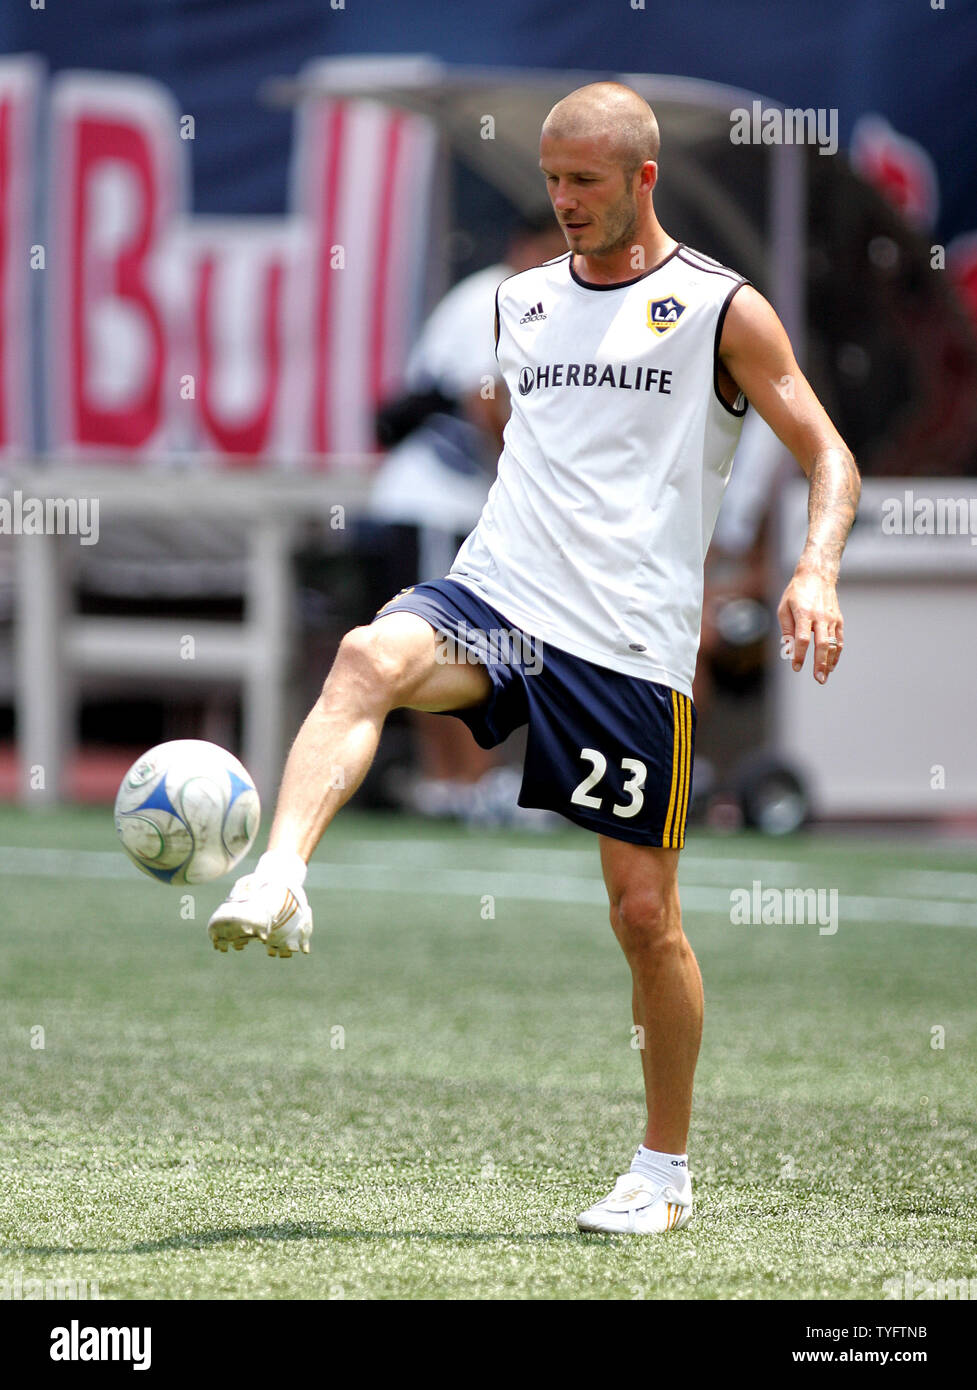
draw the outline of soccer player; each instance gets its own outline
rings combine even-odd
[[[691,780],[696,715],[690,699],[701,619],[703,565],[748,401],[770,425],[810,479],[808,539],[778,608],[782,633],[792,640],[795,672],[811,648],[814,679],[825,683],[841,655],[844,634],[835,581],[861,487],[854,459],[798,367],[784,329],[770,304],[742,277],[668,235],[655,215],[660,132],[649,105],[624,85],[600,82],[573,91],[550,111],[541,130],[540,167],[569,252],[503,281],[496,297],[496,353],[513,402],[497,476],[480,519],[445,578],[414,586],[386,603],[372,623],[346,634],[318,701],[300,730],[286,764],[267,852],[210,919],[210,936],[222,951],[259,937],[273,956],[308,950],[312,921],[302,886],[308,860],[333,816],[355,791],[375,752],[385,716],[396,706],[455,714],[486,748],[525,723],[529,726],[521,804],[555,810],[597,834],[612,926],[633,972],[633,1021],[640,1027],[648,1124],[629,1171],[577,1221],[587,1231],[657,1233],[686,1226],[693,1210],[686,1144],[704,1007],[700,971],[682,926],[677,879]]]

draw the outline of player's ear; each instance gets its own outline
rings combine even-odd
[[[640,178],[640,182],[639,187],[641,191],[648,192],[652,192],[657,183],[658,175],[658,165],[656,161],[648,160],[641,165],[639,170]]]

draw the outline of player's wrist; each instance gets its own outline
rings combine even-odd
[[[795,577],[813,577],[832,584],[836,583],[840,567],[840,556],[816,546],[808,545],[802,553],[795,568]]]

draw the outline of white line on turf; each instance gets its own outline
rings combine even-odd
[[[497,845],[473,835],[471,839],[409,842],[402,839],[369,839],[346,841],[341,846],[342,862],[406,864],[413,868],[420,866],[444,865],[447,855],[454,853],[469,860],[483,855],[491,867],[501,866],[516,869],[526,865],[534,872],[565,874],[572,866],[584,872],[598,873],[597,849],[573,849],[527,846]],[[800,863],[786,860],[765,860],[740,857],[700,856],[684,851],[681,861],[683,876],[724,883],[729,879],[729,866],[748,868],[754,876],[791,879],[810,870]]]
[[[599,876],[572,876],[565,873],[532,873],[491,867],[458,869],[447,864],[442,859],[427,866],[437,874],[433,880],[427,874],[404,874],[402,863],[351,864],[321,860],[310,866],[308,883],[311,888],[342,891],[395,893],[424,896],[480,896],[488,892],[498,897],[532,901],[603,905],[606,897]],[[121,853],[0,846],[0,874],[13,876],[138,882],[137,873]],[[852,922],[881,922],[977,928],[977,892],[969,902],[839,892],[840,918]],[[730,908],[729,889],[753,882],[763,861],[727,859],[726,888],[694,883],[694,874],[682,875],[682,901],[688,911],[727,916]],[[783,877],[784,861],[770,861],[769,868],[779,867],[778,879]],[[793,866],[809,877],[812,867]],[[203,891],[212,891],[217,885],[199,885]],[[975,876],[951,875],[954,880]]]
[[[921,897],[927,897],[938,892],[945,896],[969,900],[977,900],[977,873],[946,870],[907,870],[893,872],[889,886],[893,889]]]

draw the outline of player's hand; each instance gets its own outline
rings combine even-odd
[[[786,651],[792,661],[794,672],[801,670],[812,639],[814,644],[813,675],[822,685],[838,663],[843,647],[843,623],[834,581],[814,571],[797,570],[788,585],[777,609]]]

